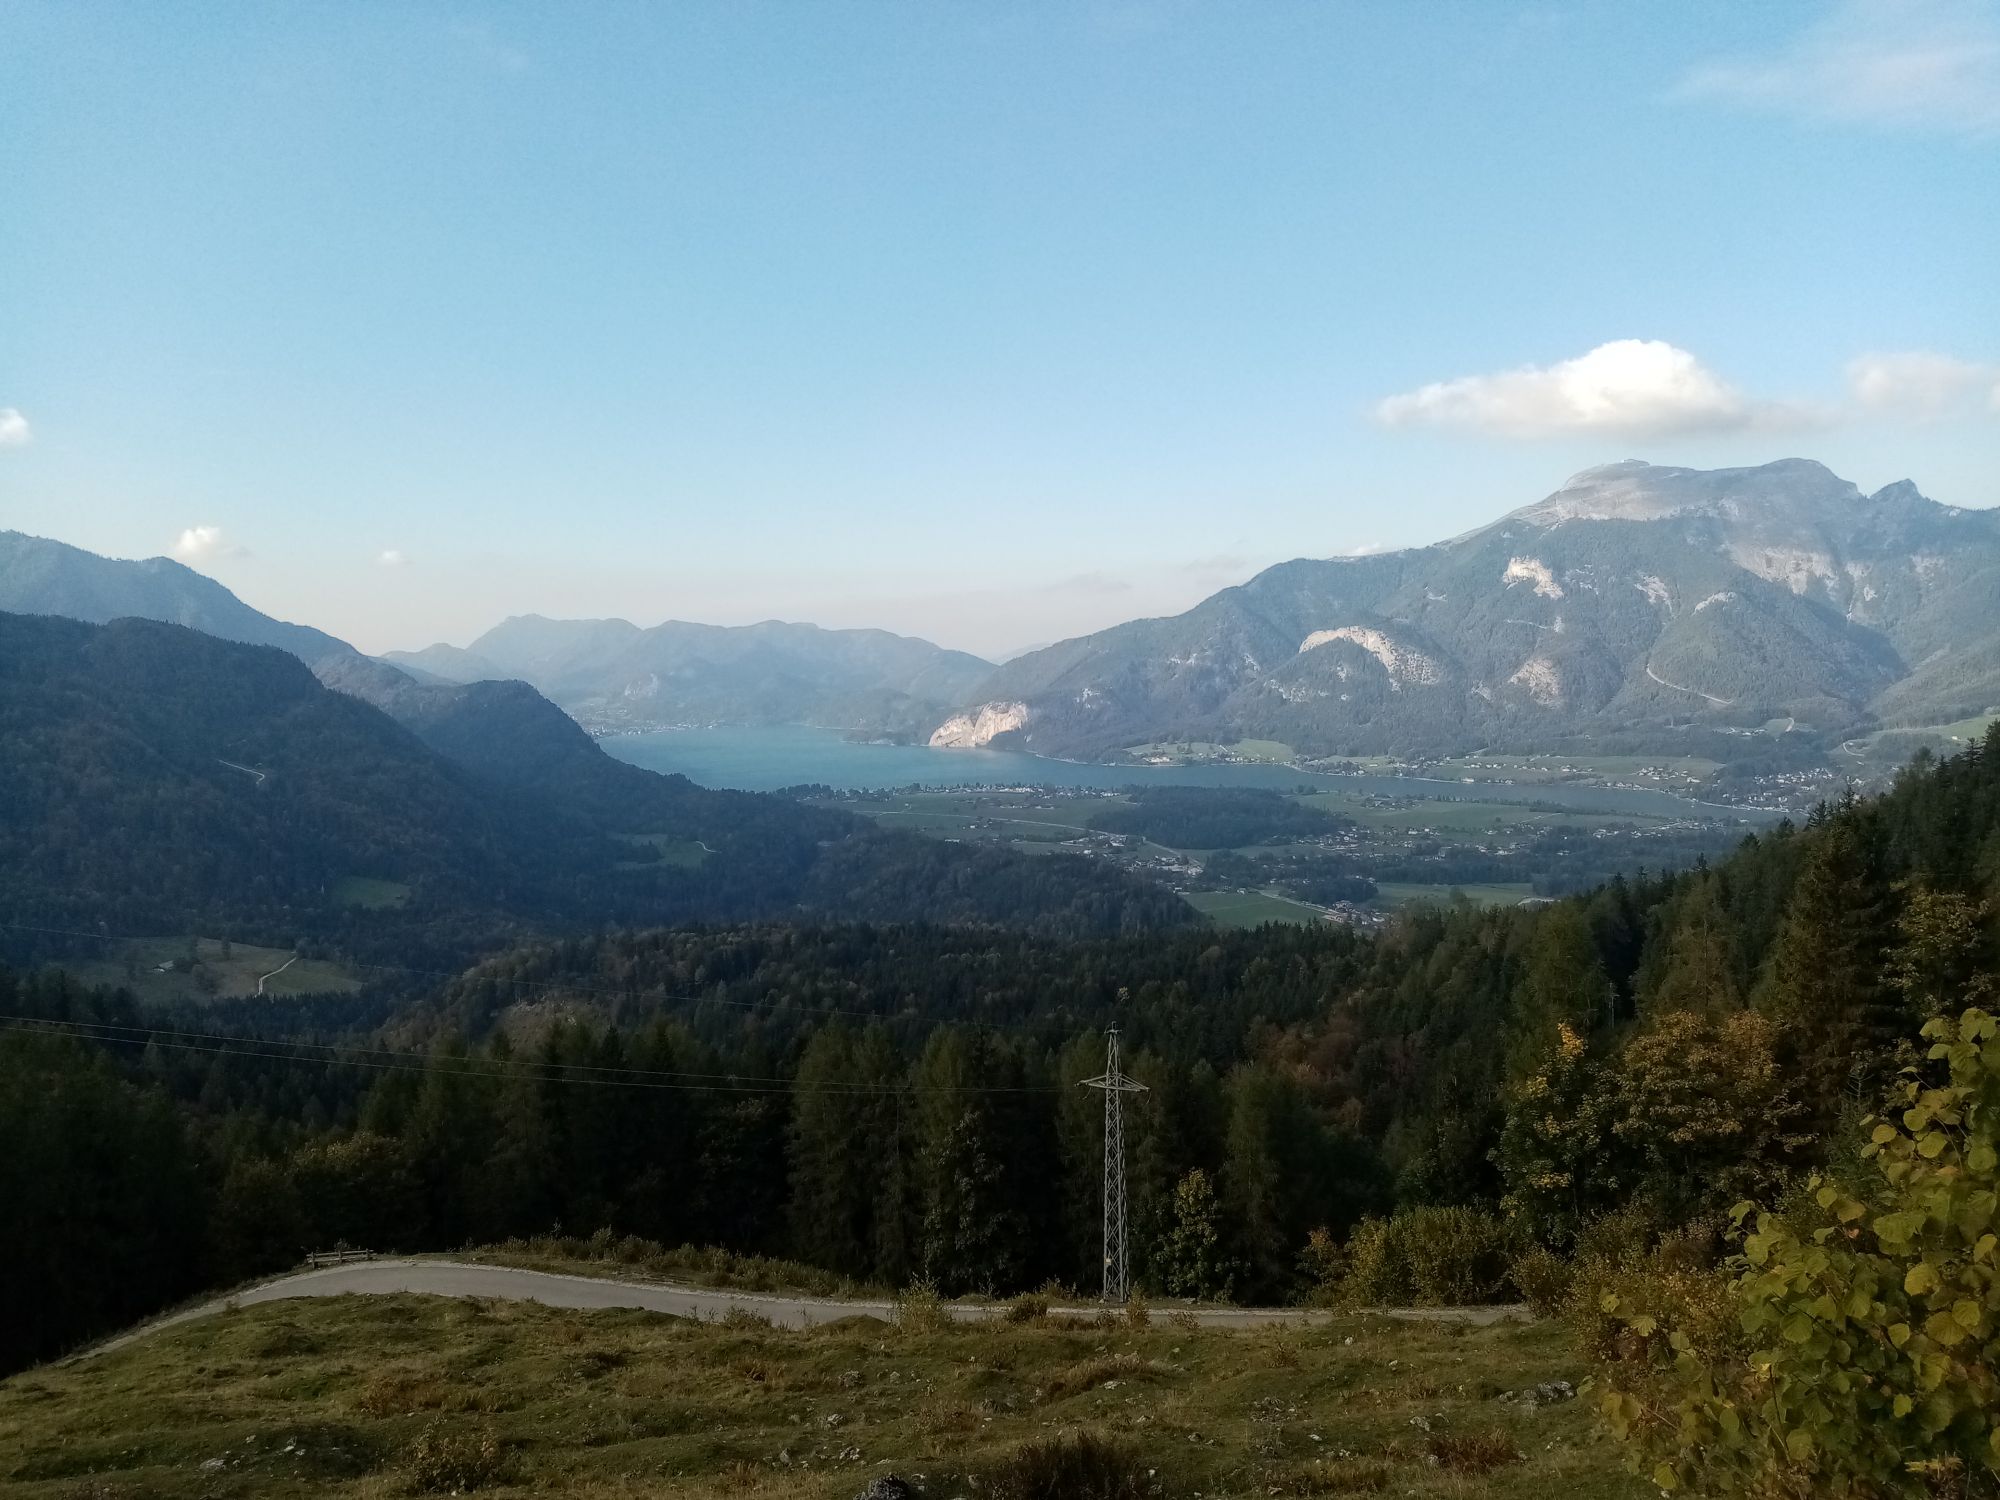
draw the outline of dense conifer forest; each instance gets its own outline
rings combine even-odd
[[[1610,1215],[1654,1238],[1721,1223],[1737,1198],[1775,1194],[1825,1157],[1839,1125],[1903,1063],[1924,1020],[1990,996],[2000,864],[2000,734],[1952,760],[1915,763],[1881,799],[1839,801],[1683,875],[1618,881],[1542,909],[1416,908],[1377,938],[1330,926],[1062,940],[979,926],[792,925],[618,931],[515,948],[434,989],[408,974],[343,999],[161,1011],[48,969],[0,975],[0,1202],[0,1363],[32,1361],[184,1293],[291,1264],[305,1248],[442,1249],[538,1233],[609,1233],[786,1255],[862,1281],[1008,1293],[1054,1280],[1089,1290],[1098,1264],[1101,1098],[1076,1085],[1102,1067],[1104,1027],[1121,1028],[1129,1071],[1148,1085],[1130,1116],[1135,1277],[1157,1293],[1277,1300],[1309,1290],[1316,1246],[1338,1245],[1368,1216],[1424,1205],[1476,1205],[1551,1252],[1568,1253]]]

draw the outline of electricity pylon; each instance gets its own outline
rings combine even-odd
[[[1122,1099],[1125,1094],[1144,1091],[1145,1086],[1121,1073],[1118,1032],[1114,1026],[1107,1031],[1107,1063],[1104,1075],[1083,1081],[1083,1086],[1099,1089],[1105,1094],[1105,1136],[1103,1210],[1103,1301],[1121,1306],[1128,1297],[1127,1210]]]

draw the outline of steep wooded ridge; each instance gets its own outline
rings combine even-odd
[[[510,677],[529,682],[592,728],[638,728],[706,723],[757,724],[806,723],[892,734],[926,730],[940,712],[972,692],[993,666],[976,657],[880,630],[827,630],[811,625],[769,621],[741,628],[670,621],[646,630],[623,620],[555,620],[531,615],[510,618],[463,649],[440,644],[415,653],[389,653],[387,660],[433,679],[460,682]]]
[[[407,727],[358,698],[330,690],[286,650],[227,642],[184,627],[126,618],[101,626],[47,616],[0,615],[0,908],[14,924],[129,934],[215,932],[287,942],[312,935],[370,955],[460,954],[512,933],[576,931],[609,922],[710,920],[809,915],[1018,923],[1052,932],[1110,931],[1187,920],[1186,907],[1173,894],[1079,858],[1038,860],[876,831],[864,820],[757,794],[712,791],[611,760],[566,715],[521,683],[488,683],[437,694],[411,686]],[[362,912],[341,904],[342,883],[360,879],[408,888],[394,908]],[[55,951],[14,934],[10,950]]]
[[[936,733],[936,743],[1010,742],[1043,754],[1092,757],[1159,740],[1273,738],[1315,755],[1573,747],[1696,749],[1730,760],[1744,752],[1743,733],[1778,720],[1828,743],[1877,723],[1947,723],[2000,702],[2000,514],[1938,505],[1905,480],[1868,495],[1812,460],[1791,459],[1754,468],[1702,471],[1626,462],[1584,471],[1546,499],[1454,541],[1393,554],[1283,563],[1177,617],[1136,621],[1026,655],[999,667]]]

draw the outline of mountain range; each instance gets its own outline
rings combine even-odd
[[[1278,740],[1307,755],[1601,748],[1707,750],[1724,758],[1759,730],[1800,732],[1827,745],[1871,725],[1944,723],[2000,703],[2000,513],[1938,505],[1905,480],[1868,495],[1815,461],[1792,459],[1752,468],[1700,471],[1630,461],[1584,471],[1547,498],[1451,542],[1379,555],[1285,562],[1172,618],[1139,620],[1027,654],[998,667],[930,736],[936,746],[1010,744],[1043,754],[1093,758],[1164,740]]]
[[[418,733],[494,763],[531,755],[517,721],[550,701],[594,733],[700,724],[814,724],[944,747],[1010,745],[1064,758],[1114,758],[1161,741],[1279,740],[1304,756],[1570,750],[1698,752],[1736,763],[1766,755],[1825,756],[1844,738],[1876,727],[1945,724],[2000,704],[2000,513],[1936,504],[1905,480],[1868,494],[1812,460],[1789,459],[1757,467],[1703,471],[1629,461],[1583,471],[1546,498],[1449,542],[1386,554],[1283,562],[1175,617],[1139,620],[1028,652],[999,665],[906,636],[772,621],[744,627],[513,616],[463,648],[440,644],[372,659],[324,632],[260,615],[220,585],[166,558],[120,563],[50,541],[0,532],[0,609],[103,621],[131,614],[298,655],[329,685],[378,706]]]
[[[1003,922],[1046,931],[1115,930],[1187,921],[1187,907],[1174,894],[1086,859],[1028,857],[877,830],[867,820],[770,796],[704,788],[612,759],[560,708],[521,681],[426,684],[323,633],[263,617],[212,581],[169,561],[119,562],[44,540],[0,532],[0,828],[0,905],[24,928],[51,932],[90,923],[121,933],[232,931],[282,942],[323,938],[357,952],[425,950],[445,962],[507,933],[575,931],[607,922],[677,922],[807,914],[881,920]],[[387,906],[357,902],[354,891],[395,892]]]
[[[510,677],[530,683],[592,729],[642,729],[712,723],[755,724],[806,723],[901,737],[925,732],[951,707],[964,701],[993,670],[992,662],[881,630],[827,630],[811,625],[769,621],[739,628],[670,621],[645,630],[623,619],[559,620],[527,615],[509,618],[463,649],[439,643],[419,652],[391,652],[384,659],[424,679],[460,683]]]

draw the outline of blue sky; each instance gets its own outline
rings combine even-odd
[[[887,626],[989,654],[1187,605],[1275,559],[1435,541],[1542,496],[1579,467],[1632,456],[1706,466],[1810,454],[1869,488],[1907,476],[1941,501],[2000,505],[2000,3],[1990,0],[1627,3],[527,4],[0,4],[0,523],[126,557],[178,551],[261,607],[379,649],[469,638],[509,612]]]

